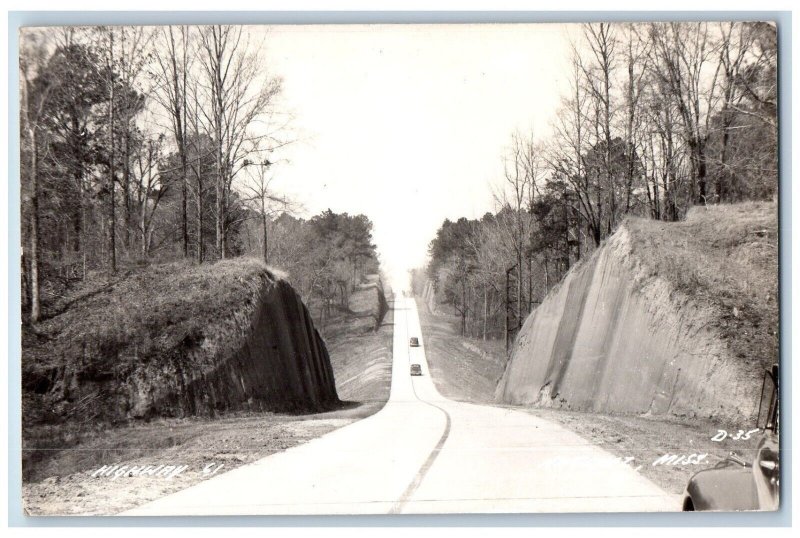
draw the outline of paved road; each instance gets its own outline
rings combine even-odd
[[[430,377],[414,299],[398,297],[395,304],[393,373],[390,400],[377,414],[301,445],[241,467],[120,515],[334,514],[500,512],[649,511],[680,510],[679,502],[616,458],[561,427],[521,411],[450,401],[439,395]],[[421,364],[423,376],[409,376],[411,363]],[[409,336],[419,336],[422,347],[409,348]]]

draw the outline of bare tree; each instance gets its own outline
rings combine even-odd
[[[729,22],[720,24],[720,60],[722,75],[721,103],[720,117],[721,141],[718,162],[718,171],[715,178],[715,195],[718,202],[727,199],[730,195],[732,177],[730,147],[730,142],[737,114],[745,95],[744,89],[739,82],[742,78],[741,73],[748,55],[748,51],[752,49],[754,43],[753,34],[741,23]]]
[[[39,241],[39,204],[40,186],[39,175],[40,137],[39,128],[44,108],[52,88],[57,82],[53,77],[47,78],[39,86],[34,88],[34,81],[45,67],[48,54],[47,45],[42,34],[29,32],[23,32],[21,36],[19,65],[21,86],[21,119],[23,138],[28,142],[29,162],[28,179],[29,183],[28,200],[29,250],[27,254],[28,268],[28,285],[30,297],[30,321],[34,323],[38,322],[41,312],[39,260],[40,256]]]
[[[107,170],[108,174],[107,187],[109,199],[109,263],[111,271],[115,273],[117,269],[116,202],[116,171],[115,166],[116,154],[115,133],[116,111],[116,101],[115,88],[117,84],[116,78],[115,35],[118,30],[113,26],[100,28],[100,38],[97,46],[103,50],[105,66],[105,79],[107,95],[107,117],[108,124],[107,129],[108,133],[107,152]]]
[[[119,45],[117,53],[117,60],[114,67],[118,77],[120,86],[124,91],[117,97],[117,107],[119,111],[118,121],[121,132],[121,154],[122,180],[121,184],[123,212],[123,243],[126,248],[130,246],[130,231],[134,229],[132,199],[132,162],[138,141],[134,119],[145,106],[145,90],[141,86],[141,79],[151,60],[150,48],[154,33],[150,28],[133,26],[122,26],[117,29],[119,36]]]
[[[777,137],[777,110],[778,106],[777,71],[777,56],[778,52],[777,33],[774,23],[768,22],[741,23],[740,32],[746,32],[748,47],[747,53],[748,59],[747,66],[740,74],[737,81],[747,99],[756,105],[755,107],[734,106],[735,110],[742,115],[754,118],[769,127],[772,135]]]
[[[564,202],[564,219],[569,220],[569,213],[575,213],[588,230],[595,245],[599,245],[603,235],[602,225],[603,209],[600,188],[595,178],[591,178],[585,163],[585,153],[590,147],[590,136],[589,109],[591,102],[582,80],[582,70],[576,56],[578,52],[573,49],[573,58],[571,78],[571,94],[563,99],[562,106],[557,115],[554,127],[554,135],[549,144],[546,159],[554,177],[561,185],[562,190],[561,195]],[[574,201],[576,207],[570,206],[570,200]]]
[[[247,201],[255,210],[259,218],[262,230],[262,255],[265,262],[269,263],[268,246],[268,222],[280,212],[287,212],[291,213],[294,205],[288,197],[279,195],[272,189],[271,185],[275,179],[275,175],[269,174],[268,169],[272,163],[266,160],[262,163],[250,163],[246,161],[244,165],[257,168],[256,174],[250,174],[249,181],[244,185],[244,189],[248,195]]]
[[[708,198],[707,177],[707,145],[710,133],[710,121],[717,105],[719,87],[718,80],[721,64],[719,60],[718,47],[714,42],[707,22],[672,22],[668,23],[652,23],[650,29],[654,57],[651,65],[675,104],[682,122],[682,132],[689,149],[692,181],[691,190],[694,203],[705,204]]]
[[[617,187],[612,162],[612,127],[614,108],[612,101],[612,82],[616,59],[617,39],[612,25],[608,23],[583,25],[584,40],[589,50],[588,60],[578,51],[572,52],[581,70],[591,104],[590,109],[593,113],[593,126],[597,143],[595,149],[601,148],[602,166],[605,179],[604,185],[598,189],[598,195],[605,192],[604,201],[599,202],[598,207],[602,211],[605,202],[608,206],[608,216],[607,233],[615,227],[617,210]]]
[[[484,218],[479,229],[473,234],[468,237],[468,245],[476,262],[476,266],[473,271],[473,279],[481,287],[482,303],[481,338],[486,340],[490,330],[489,320],[494,319],[503,307],[503,291],[501,287],[508,264],[506,260],[507,253],[502,252],[503,242],[501,237],[502,231],[495,218],[488,219]]]
[[[531,300],[525,301],[526,289],[525,283],[530,280],[530,275],[526,275],[526,268],[530,268],[529,257],[530,253],[529,242],[532,226],[532,216],[531,212],[542,170],[539,150],[532,133],[526,134],[516,131],[511,135],[511,143],[503,159],[504,173],[502,187],[495,194],[495,201],[499,208],[506,208],[510,217],[498,220],[505,230],[506,241],[513,253],[514,265],[516,272],[515,295],[516,309],[515,313],[517,320],[521,320],[527,309],[522,307]]]
[[[187,137],[186,145],[188,169],[192,172],[195,183],[187,182],[187,187],[193,191],[195,203],[196,233],[195,237],[196,245],[196,258],[199,264],[204,261],[204,210],[204,198],[207,188],[203,166],[204,159],[207,148],[202,144],[200,113],[200,103],[196,85],[194,85],[191,92],[187,94],[188,125],[190,129],[191,137]]]
[[[178,27],[168,26],[160,29],[159,41],[155,56],[155,77],[157,82],[153,94],[155,99],[167,113],[170,120],[170,130],[176,146],[181,166],[181,233],[184,257],[189,257],[188,200],[189,183],[188,178],[189,167],[187,141],[189,121],[188,114],[188,83],[195,52],[192,46],[192,33],[189,26],[183,25]],[[202,261],[202,249],[198,248],[197,253],[198,261]],[[202,235],[202,230],[198,228],[198,234]]]
[[[625,213],[630,212],[633,208],[632,198],[634,189],[634,184],[641,166],[641,156],[645,151],[644,118],[645,114],[643,100],[648,82],[648,67],[650,43],[639,30],[639,26],[635,24],[624,24],[623,29],[623,50],[622,54],[625,70],[624,93],[624,123],[625,159]]]
[[[201,28],[199,58],[203,74],[203,86],[207,92],[208,108],[201,108],[205,123],[214,142],[216,175],[216,244],[217,254],[221,259],[226,257],[226,215],[231,187],[234,178],[248,156],[265,152],[273,148],[265,147],[270,134],[265,130],[258,131],[256,127],[260,120],[266,116],[281,88],[280,80],[264,73],[264,68],[255,52],[259,47],[251,47],[248,30],[241,26],[215,26]]]
[[[138,229],[140,236],[140,252],[143,257],[147,257],[152,243],[153,228],[155,215],[160,203],[169,188],[163,182],[160,169],[164,136],[148,137],[144,143],[141,151],[137,152],[136,160],[138,184],[137,193],[137,204],[139,208]]]

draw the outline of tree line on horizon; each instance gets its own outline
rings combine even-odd
[[[537,139],[530,133],[514,131],[503,159],[503,178],[493,183],[496,210],[476,219],[444,220],[429,246],[429,264],[411,272],[413,289],[419,294],[427,282],[433,282],[437,301],[461,318],[461,334],[484,338],[501,338],[518,331],[527,315],[576,262],[594,251],[628,215],[667,221],[681,220],[692,206],[776,199],[778,186],[777,73],[777,29],[768,22],[673,22],[665,23],[602,23],[582,25],[580,36],[572,45],[568,92],[564,94],[548,140]]]
[[[206,26],[30,28],[20,32],[20,154],[23,320],[35,324],[42,316],[43,309],[94,272],[113,273],[141,265],[184,259],[197,264],[243,255],[256,256],[288,272],[304,299],[318,306],[321,317],[368,273],[379,269],[369,218],[326,211],[307,220],[293,217],[301,208],[273,187],[275,155],[293,140],[291,115],[280,107],[281,78],[269,71],[260,34],[245,26]]]

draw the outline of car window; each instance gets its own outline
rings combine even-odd
[[[777,393],[775,380],[770,372],[766,372],[764,377],[759,408],[758,420],[757,427],[761,429],[775,429],[775,418],[777,402]]]

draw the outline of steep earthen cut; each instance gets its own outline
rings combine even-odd
[[[26,424],[79,420],[118,422],[134,418],[206,416],[229,410],[312,411],[327,409],[340,404],[328,352],[303,302],[291,286],[256,259],[223,261],[198,267],[178,264],[149,268],[121,278],[97,292],[85,294],[69,308],[41,324],[36,335],[29,335],[23,348],[23,392]]]
[[[325,344],[315,328],[308,311],[292,287],[283,280],[278,280],[262,289],[240,345],[229,353],[198,342],[178,351],[162,364],[149,364],[137,369],[131,378],[123,398],[130,402],[129,414],[136,417],[158,415],[176,416],[191,415],[206,415],[216,411],[242,409],[280,411],[325,410],[338,402],[333,373]],[[178,380],[177,384],[170,383],[170,379]]]
[[[726,419],[738,423],[752,419],[757,410],[762,364],[777,359],[777,343],[762,350],[764,357],[741,357],[722,334],[721,310],[709,301],[695,300],[644,264],[639,253],[632,250],[631,229],[625,224],[586,261],[573,268],[527,319],[516,340],[510,360],[496,390],[496,399],[504,403],[566,408],[576,410],[624,414],[645,414]],[[776,289],[777,275],[768,274]],[[681,258],[669,261],[681,267]]]

